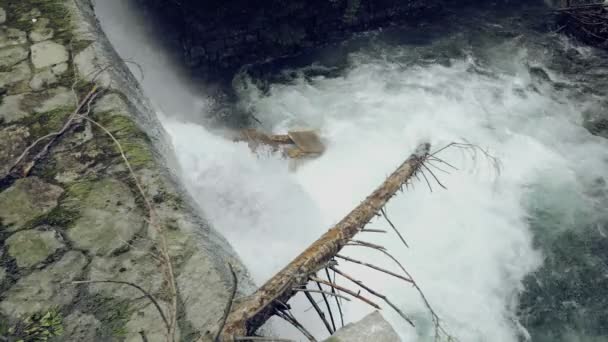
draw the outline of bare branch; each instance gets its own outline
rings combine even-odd
[[[275,311],[276,315],[295,327],[297,329],[306,337],[309,341],[316,342],[316,340],[312,334],[306,330],[302,324],[298,322],[296,318],[288,311],[287,312]]]
[[[343,272],[332,266],[330,269],[347,279],[356,284],[367,291],[371,294],[383,300],[390,306],[405,320],[413,327],[416,327],[412,320],[408,317],[395,305],[385,296],[375,291],[361,282],[361,281],[355,279]]]
[[[412,276],[398,260],[392,255],[384,249],[375,248],[370,246],[362,245],[355,245],[374,249],[382,253],[388,257],[395,262],[412,282],[412,284],[415,288],[421,297],[425,305],[431,314],[432,319],[436,329],[442,332],[451,340],[457,340],[453,337],[442,327],[439,316],[436,313],[422,290],[416,282]]]
[[[388,217],[384,208],[381,208],[380,211],[385,220],[388,222],[391,227],[399,237],[400,239],[407,248],[409,248],[409,246],[404,238],[395,226]]]
[[[330,287],[333,295],[335,295],[335,298],[336,304],[338,308],[341,320],[341,325],[343,328],[344,324],[344,319],[340,301],[341,298],[344,298],[350,301],[350,300],[345,297],[341,296],[336,290],[334,287]],[[325,268],[325,271],[327,278],[328,281],[331,282],[331,279],[328,268]],[[334,277],[335,277],[335,273],[334,272]],[[335,281],[335,279],[334,278],[334,283]]]
[[[409,283],[410,283],[414,282],[410,279],[380,267],[372,264],[367,263],[341,255],[336,255],[336,258],[339,258],[347,261],[365,266],[384,273],[403,280]]]
[[[428,171],[435,180],[442,188],[447,190],[447,186],[446,188],[439,180],[433,172],[423,163],[422,166],[424,168]]]
[[[350,301],[350,298],[347,297],[336,293],[329,292],[324,290],[320,290],[308,289],[299,288],[294,290],[301,292],[320,293],[336,297],[349,301]],[[323,300],[318,300],[320,301],[316,301],[317,304],[321,302]]]
[[[340,290],[362,301],[379,310],[381,310],[381,307],[377,304],[368,299],[353,291],[343,287],[334,283],[328,282],[324,280],[314,277],[309,278],[313,281],[315,281]]]
[[[351,243],[354,244],[364,245],[375,248],[385,250],[386,248],[380,245],[375,244],[364,241],[358,240],[354,240],[353,238],[349,244]]]
[[[385,230],[374,229],[370,229],[364,228],[366,229],[361,230],[361,232],[379,233],[383,233],[385,234],[388,232]]]
[[[422,164],[427,158],[430,148],[430,144],[421,144],[416,151],[397,168],[392,174],[361,203],[347,215],[337,224],[318,239],[253,294],[235,306],[229,316],[222,337],[250,335],[268,319],[274,314],[274,307],[277,300],[284,302],[288,301],[296,292],[293,288],[298,288],[306,284],[314,274],[326,267],[336,254],[345,246],[350,243],[373,246],[377,248],[384,247],[353,239],[378,213],[403,185],[420,170]],[[331,286],[338,285],[316,278],[312,280]],[[369,305],[378,305],[366,299]],[[352,291],[348,292],[341,288],[339,289],[352,295]]]
[[[325,291],[323,291],[323,289],[320,283],[316,283],[325,303],[327,310],[329,314],[332,325],[333,330],[334,332],[336,331],[336,327],[332,311],[328,301],[327,298]]]
[[[330,335],[334,333],[334,331],[327,320],[324,313],[320,308],[310,293],[306,291],[304,291],[304,293],[306,297],[312,305],[315,310],[324,324]]]

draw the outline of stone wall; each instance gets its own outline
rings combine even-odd
[[[106,280],[130,282],[140,286],[156,298],[167,314],[171,297],[159,258],[159,232],[150,225],[148,208],[114,141],[100,127],[79,117],[45,152],[44,147],[73,115],[79,101],[97,84],[99,88],[95,100],[80,111],[102,125],[120,144],[146,194],[158,214],[157,219],[167,240],[178,288],[178,331],[183,341],[192,341],[200,333],[216,330],[233,284],[229,263],[237,270],[241,291],[252,290],[249,278],[228,243],[209,227],[194,208],[169,167],[172,156],[165,134],[133,77],[115,53],[100,30],[88,0],[0,0],[0,339],[42,341],[142,341],[142,332],[149,341],[164,341],[163,323],[152,302],[131,286],[107,283],[77,283],[73,281]],[[32,147],[20,167],[12,168],[19,157],[28,147]]]
[[[191,66],[197,66],[209,64],[222,67],[234,67],[300,52],[304,49],[342,40],[353,33],[378,28],[396,22],[416,21],[423,15],[428,16],[437,13],[441,7],[442,0],[323,0],[293,1],[271,0],[259,2],[236,0],[215,0],[207,1],[185,0],[180,1],[166,0],[139,0],[144,5],[156,9],[159,19],[164,20],[168,27],[165,31],[174,30],[175,37],[181,41],[187,63]]]

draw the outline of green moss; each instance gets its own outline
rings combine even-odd
[[[9,325],[8,318],[0,314],[0,336],[7,336],[9,333],[10,326]]]
[[[181,210],[184,206],[184,202],[183,198],[173,193],[168,192],[164,190],[159,190],[158,192],[152,199],[156,204],[165,203],[171,207],[175,210]]]
[[[113,337],[121,337],[127,334],[126,325],[130,317],[134,311],[129,305],[128,303],[114,299],[105,297],[99,295],[95,295],[89,305],[88,305],[91,310],[90,313],[94,314],[104,327],[104,330],[108,330]]]
[[[154,161],[153,157],[148,147],[140,142],[121,142],[122,147],[128,160],[132,167],[136,169],[148,166]]]
[[[95,84],[85,80],[78,80],[75,84],[72,80],[72,83],[69,88],[73,88],[79,99],[84,99],[91,91],[95,86]]]
[[[80,217],[80,213],[78,209],[82,202],[87,197],[93,186],[94,182],[93,180],[89,179],[69,184],[66,190],[59,200],[59,205],[54,208],[46,214],[35,219],[27,224],[27,228],[33,228],[44,225],[47,225],[60,228],[67,228]]]
[[[149,146],[150,142],[146,134],[142,132],[132,119],[122,115],[111,115],[106,112],[98,122],[111,133],[120,144],[131,166],[136,169],[149,166],[154,162],[154,157]],[[117,147],[113,140],[108,136],[106,132],[100,132],[106,136],[107,143],[112,145],[114,150],[117,150]]]
[[[0,0],[0,6],[6,10],[7,14],[7,25],[28,32],[32,30],[34,25],[28,13],[35,9],[39,10],[42,17],[48,18],[50,21],[49,25],[55,32],[54,40],[67,45],[72,39],[72,23],[69,12],[66,9],[63,1],[59,0],[22,0],[18,1],[8,0]]]
[[[125,116],[117,115],[110,115],[113,113],[105,113],[99,121],[106,128],[114,135],[118,138],[127,137],[131,136],[132,137],[139,135],[141,136],[142,134],[137,126],[134,121],[129,118]]]
[[[14,338],[10,341],[23,342],[42,342],[49,341],[52,337],[61,336],[63,333],[63,318],[60,312],[56,309],[48,310],[50,311],[35,314],[16,324],[16,326],[9,329],[8,335]]]
[[[94,180],[84,180],[82,181],[76,182],[69,185],[66,190],[66,198],[63,202],[70,206],[74,204],[79,205],[77,204],[86,199],[94,186]]]
[[[32,139],[36,139],[61,129],[68,117],[73,111],[73,107],[61,107],[50,111],[38,114],[30,115],[19,121],[18,123],[23,126],[29,128],[30,135]],[[28,101],[34,101],[31,97]]]
[[[73,55],[76,55],[81,52],[93,43],[93,41],[87,40],[77,40],[71,42],[71,47]]]
[[[72,210],[58,206],[46,215],[38,219],[34,225],[34,226],[43,225],[48,225],[56,227],[65,228],[67,227],[79,217],[78,211]]]

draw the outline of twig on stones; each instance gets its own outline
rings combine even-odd
[[[158,216],[154,207],[145,192],[128,159],[121,144],[113,134],[105,127],[89,117],[77,114],[77,116],[91,123],[100,129],[111,138],[118,150],[140,194],[144,201],[145,205],[148,210],[150,225],[155,228],[159,237],[159,246],[161,261],[169,288],[171,300],[171,304],[169,318],[170,324],[167,333],[167,339],[174,342],[175,332],[177,325],[177,288],[175,276],[169,252],[168,244],[162,227],[158,221]]]
[[[162,309],[156,299],[147,291],[140,286],[134,283],[125,281],[107,280],[85,280],[81,281],[72,281],[71,283],[76,285],[81,284],[102,283],[106,283],[124,285],[130,286],[136,289],[142,293],[146,298],[150,300],[155,307],[159,313],[167,329],[170,329],[170,324],[165,315]]]
[[[226,323],[227,318],[232,308],[233,302],[236,295],[237,290],[238,286],[238,279],[234,270],[232,264],[228,263],[229,268],[232,276],[233,285],[232,287],[230,296],[226,305],[220,326],[218,331],[215,336],[213,340],[215,342],[220,342],[219,338],[224,327]]]
[[[94,100],[98,93],[99,88],[95,85],[79,103],[76,108],[66,121],[59,131],[51,133],[39,138],[26,148],[16,160],[11,167],[9,173],[15,173],[18,166],[36,146],[44,140],[51,139],[45,146],[31,161],[24,166],[21,172],[17,172],[20,177],[26,177],[39,159],[47,153],[50,147],[58,137],[65,133],[71,126],[75,118],[81,110],[83,110],[87,105],[87,115],[90,108],[90,103]]]

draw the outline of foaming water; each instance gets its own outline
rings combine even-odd
[[[515,311],[524,276],[537,268],[543,259],[532,247],[532,236],[528,225],[529,211],[535,200],[550,201],[551,210],[560,211],[580,202],[577,196],[588,179],[606,173],[606,143],[581,127],[580,104],[566,101],[548,85],[535,81],[524,66],[525,54],[510,64],[521,67],[508,73],[487,70],[480,74],[478,65],[470,58],[444,66],[435,64],[408,66],[369,56],[354,56],[351,67],[340,78],[297,78],[288,84],[273,84],[268,92],[262,93],[246,81],[241,89],[242,103],[254,111],[256,116],[276,133],[303,126],[319,129],[328,146],[324,156],[307,163],[291,174],[286,172],[286,163],[271,155],[251,156],[244,146],[224,142],[210,146],[209,134],[203,129],[181,124],[168,124],[188,180],[201,204],[212,217],[216,227],[225,232],[259,280],[263,280],[365,198],[419,143],[428,141],[436,148],[465,139],[486,149],[501,162],[499,170],[485,154],[453,148],[441,153],[441,157],[459,169],[447,173],[431,168],[448,190],[441,189],[427,172],[433,192],[423,180],[391,201],[387,208],[390,218],[406,237],[411,248],[405,249],[394,235],[366,236],[366,240],[385,246],[401,260],[415,277],[450,332],[463,341],[515,341],[526,334],[517,322]],[[415,319],[418,329],[412,329],[389,310],[383,311],[407,342],[434,336],[428,314],[417,293],[407,286],[352,265],[343,265],[346,270],[387,295]],[[349,247],[347,255],[393,268],[381,255]],[[347,320],[357,319],[370,310],[356,302],[347,304]],[[539,189],[567,189],[568,193],[548,198]],[[384,221],[378,220],[372,227],[391,230]],[[189,147],[206,146],[204,150]]]
[[[173,140],[185,183],[215,228],[233,244],[258,283],[262,283],[352,209],[389,175],[421,142],[430,142],[435,150],[455,141],[475,143],[501,162],[499,166],[479,150],[447,149],[439,156],[459,170],[436,164],[449,174],[429,166],[447,189],[441,189],[427,171],[431,192],[423,178],[391,201],[386,212],[411,245],[407,250],[393,234],[365,234],[362,239],[387,247],[412,273],[448,331],[462,341],[517,341],[528,336],[516,314],[524,277],[542,265],[544,254],[534,249],[531,223],[539,220],[539,211],[544,219],[564,223],[561,229],[575,229],[583,221],[593,222],[597,217],[589,190],[594,181],[608,173],[608,143],[582,128],[582,112],[594,106],[586,96],[577,96],[573,79],[548,66],[549,61],[519,37],[471,48],[457,39],[435,42],[430,49],[459,52],[446,59],[421,58],[421,52],[412,46],[371,49],[350,56],[349,66],[333,77],[310,77],[301,69],[288,82],[272,83],[266,91],[259,90],[245,74],[237,82],[241,106],[253,112],[266,129],[278,133],[301,127],[318,129],[327,146],[327,153],[289,173],[286,159],[267,150],[253,155],[244,143],[236,143],[199,125],[177,121],[170,111],[160,115]],[[427,308],[412,287],[356,265],[340,264],[342,269],[390,298],[416,321],[416,329],[409,326],[387,307],[383,312],[405,341],[431,341],[434,333]],[[143,80],[147,94],[153,98],[168,89],[188,96],[175,103],[175,111],[189,111],[194,103],[204,103],[209,100],[186,91],[178,79],[163,79],[163,87],[159,87],[159,78]],[[295,298],[294,314],[320,338],[327,333],[303,298]],[[395,270],[394,265],[375,252],[348,246],[344,254]],[[344,306],[346,322],[358,319],[371,309],[354,301]],[[158,72],[165,64],[150,54],[137,61]],[[279,336],[303,340],[300,335],[279,323],[274,327]],[[391,230],[387,223],[378,218],[370,227]],[[113,42],[121,53],[121,41],[137,42],[137,33],[133,37]],[[531,67],[543,68],[547,76],[539,78]]]

